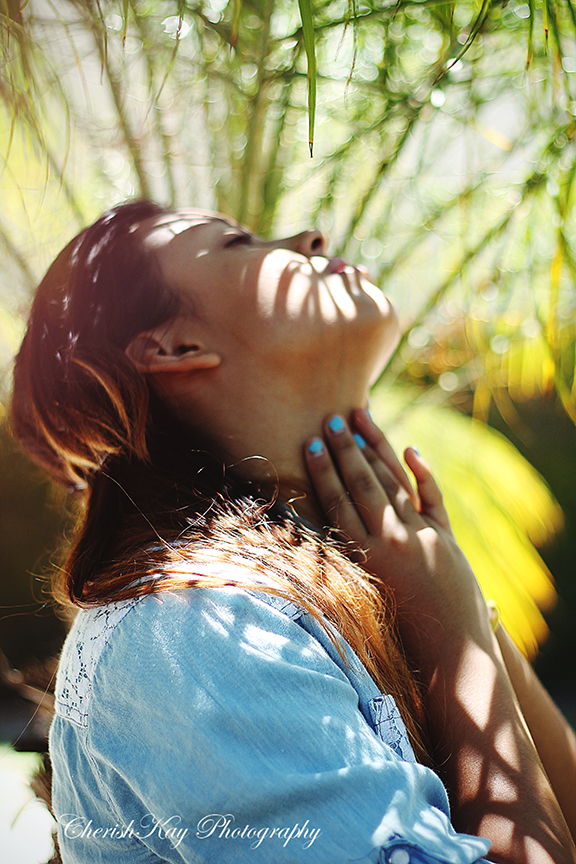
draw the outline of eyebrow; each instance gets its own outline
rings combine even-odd
[[[246,230],[236,226],[229,226],[232,232],[237,236],[245,237],[251,239],[252,239],[254,235]]]
[[[220,222],[228,227],[238,231],[251,237],[247,231],[238,224],[223,218],[219,217],[213,217],[213,221]]]

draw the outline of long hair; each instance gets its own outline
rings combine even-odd
[[[145,377],[126,356],[125,349],[136,335],[166,322],[183,311],[183,300],[164,280],[153,256],[142,248],[135,231],[143,221],[164,211],[148,201],[118,205],[82,232],[57,257],[38,288],[15,368],[11,423],[23,446],[56,480],[77,492],[83,504],[75,535],[54,578],[54,595],[60,603],[79,607],[184,587],[232,584],[275,593],[290,599],[321,621],[330,622],[349,643],[381,689],[395,696],[418,759],[429,762],[423,740],[424,717],[418,691],[394,635],[392,598],[331,541],[291,519],[264,490],[234,478],[210,452],[195,446],[190,434],[149,389]],[[235,563],[246,579],[229,576]]]

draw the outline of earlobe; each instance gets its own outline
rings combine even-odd
[[[208,369],[217,367],[221,362],[221,357],[217,353],[209,351],[200,346],[194,345],[186,349],[183,345],[178,354],[167,356],[158,356],[154,362],[149,365],[148,372],[157,374],[160,373],[183,373],[198,370]]]
[[[154,330],[142,333],[135,337],[125,350],[126,354],[143,374],[164,374],[185,373],[190,371],[214,368],[222,363],[220,355],[210,350],[199,340],[193,338],[192,329],[187,319],[176,319]]]

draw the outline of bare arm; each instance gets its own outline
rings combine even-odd
[[[539,680],[525,657],[520,653],[503,627],[498,626],[496,635],[505,665],[521,709],[550,782],[574,840],[576,840],[576,735]]]
[[[335,434],[326,426],[327,448],[307,454],[307,466],[319,501],[328,518],[360,546],[367,556],[362,566],[378,580],[383,580],[396,592],[398,625],[403,644],[422,681],[436,763],[450,793],[453,825],[457,830],[488,837],[493,844],[488,857],[504,864],[575,864],[576,852],[561,811],[526,726],[509,677],[491,628],[487,608],[471,569],[454,540],[438,488],[425,463],[412,451],[407,451],[406,459],[416,479],[421,504],[417,507],[402,478],[402,470],[384,438],[364,412],[354,412],[355,427],[369,444],[360,451],[347,427]]]

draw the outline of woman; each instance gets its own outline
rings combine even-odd
[[[61,657],[50,746],[54,770],[53,794],[64,862],[171,861],[378,862],[473,862],[486,855],[505,862],[574,862],[574,849],[561,811],[524,722],[479,589],[453,537],[437,486],[416,450],[405,456],[417,482],[417,497],[387,443],[364,410],[368,389],[396,345],[398,325],[389,302],[360,270],[326,255],[324,237],[316,230],[270,244],[253,237],[224,217],[193,211],[167,212],[141,201],[114,209],[77,237],[56,259],[38,290],[15,371],[13,425],[25,446],[58,480],[81,491],[86,503],[81,522],[56,584],[56,595],[80,609]],[[325,536],[328,524],[338,530],[335,540]],[[398,627],[408,663],[395,640]]]

